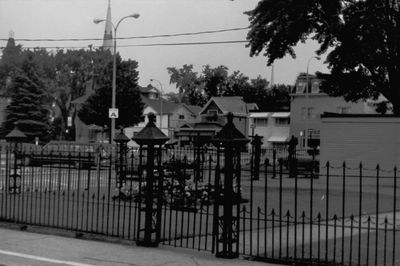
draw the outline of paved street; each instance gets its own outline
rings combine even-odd
[[[95,265],[130,265],[134,266],[145,265],[230,265],[258,265],[268,266],[269,264],[253,262],[239,259],[230,260],[218,259],[212,254],[208,252],[200,252],[192,250],[163,246],[156,248],[144,248],[130,245],[102,242],[57,236],[0,228],[0,265],[15,266],[30,265],[34,266],[39,265],[43,266],[54,265],[86,266]]]

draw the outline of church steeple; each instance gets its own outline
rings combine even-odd
[[[112,28],[111,17],[111,13],[110,0],[108,0],[108,6],[106,19],[105,23],[105,28],[103,40],[103,45],[102,45],[104,49],[107,49],[112,51],[113,45],[113,37]]]

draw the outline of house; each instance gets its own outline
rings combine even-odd
[[[251,112],[249,115],[249,135],[252,136],[257,135],[262,137],[262,150],[273,149],[273,148],[277,149],[285,147],[285,146],[289,140],[290,126],[290,112]]]
[[[249,105],[244,102],[242,97],[236,96],[231,96],[227,97],[212,97],[199,112],[199,122],[193,123],[187,123],[180,127],[179,131],[177,134],[180,144],[182,145],[190,143],[194,140],[199,140],[205,143],[209,141],[227,122],[227,114],[232,111],[233,115],[233,122],[238,130],[247,137],[249,125],[248,118],[249,113],[248,108],[257,109],[256,105],[253,104]]]
[[[142,94],[142,100],[144,104],[143,114],[146,120],[133,127],[125,128],[125,133],[128,137],[132,137],[143,128],[144,128],[148,121],[147,117],[149,113],[154,113],[156,116],[156,126],[161,129],[162,132],[170,138],[170,142],[174,141],[176,137],[176,130],[180,127],[186,123],[193,123],[197,122],[198,113],[201,107],[189,105],[182,103],[177,103],[168,101],[162,98],[157,95],[157,97],[147,98],[152,94]],[[133,141],[129,141],[128,145],[133,146],[137,145]]]
[[[357,113],[360,114],[371,114],[376,112],[373,106],[366,101],[352,102],[345,101],[343,97],[332,97],[320,90],[321,80],[314,75],[299,74],[295,84],[294,91],[290,94],[291,98],[291,103],[290,130],[290,134],[298,138],[299,142],[299,147],[308,149],[313,146],[320,146],[321,128],[321,115],[325,112],[331,112],[341,114]]]

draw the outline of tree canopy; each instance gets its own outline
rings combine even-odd
[[[138,77],[137,66],[137,62],[132,60],[122,61],[118,55],[117,60],[117,75],[116,80],[117,84],[116,97],[116,104],[119,110],[119,117],[116,121],[116,125],[125,127],[132,126],[142,121],[143,104],[141,100],[140,93],[137,83]],[[110,122],[108,110],[111,106],[112,90],[112,63],[110,62],[104,70],[102,74],[97,79],[96,83],[99,84],[94,94],[90,96],[78,111],[78,115],[82,121],[88,124],[94,124],[100,126],[108,125]]]
[[[0,60],[0,83],[1,93],[10,96],[14,95],[15,86],[11,86],[13,79],[21,76],[23,64],[28,58],[35,67],[35,75],[40,84],[40,87],[46,95],[45,99],[49,110],[57,108],[56,117],[52,118],[53,137],[65,138],[68,118],[71,114],[72,108],[71,102],[87,93],[88,84],[93,84],[93,88],[99,88],[98,92],[90,99],[91,105],[86,105],[85,110],[90,111],[91,116],[82,115],[87,123],[103,126],[109,123],[108,112],[111,102],[112,55],[109,50],[99,49],[89,49],[49,51],[39,48],[31,50],[23,49],[21,45],[16,45],[14,39],[10,38]],[[117,106],[124,106],[120,111],[120,117],[116,122],[122,125],[129,125],[137,123],[142,111],[142,106],[137,85],[137,63],[131,60],[123,61],[118,55]],[[100,104],[92,103],[95,98]],[[74,124],[69,131],[74,132]],[[101,120],[97,115],[102,113]],[[96,109],[94,105],[102,109]]]
[[[217,96],[242,96],[245,102],[252,103],[257,103],[261,110],[288,110],[290,106],[290,99],[289,95],[290,87],[285,85],[280,85],[269,87],[269,83],[266,79],[259,77],[255,79],[251,79],[239,71],[235,71],[230,75],[228,67],[221,65],[214,68],[208,65],[205,66],[200,74],[193,71],[193,65],[183,65],[182,68],[171,67],[167,68],[170,75],[170,83],[175,84],[178,88],[181,101],[189,104],[202,106],[205,103],[212,97]]]
[[[392,0],[261,0],[253,10],[247,12],[250,22],[250,29],[247,36],[251,56],[256,55],[262,52],[270,65],[277,59],[281,58],[288,54],[295,58],[294,47],[300,42],[305,42],[309,37],[319,42],[320,46],[316,53],[320,55],[328,52],[327,61],[331,73],[327,74],[318,73],[319,78],[323,78],[322,89],[333,96],[344,96],[345,100],[354,101],[371,98],[375,99],[382,94],[392,103],[394,113],[400,116],[400,19],[399,4]]]

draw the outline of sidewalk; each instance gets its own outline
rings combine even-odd
[[[160,245],[158,248],[147,248],[139,247],[133,244],[129,245],[80,239],[21,231],[10,229],[0,228],[0,266],[5,265],[10,266],[30,265],[35,266],[66,265],[70,266],[113,265],[120,266],[129,265],[135,266],[160,265],[165,265],[169,266],[176,265],[210,266],[233,265],[258,265],[267,266],[272,264],[248,261],[241,259],[219,259],[209,252],[206,252]]]

